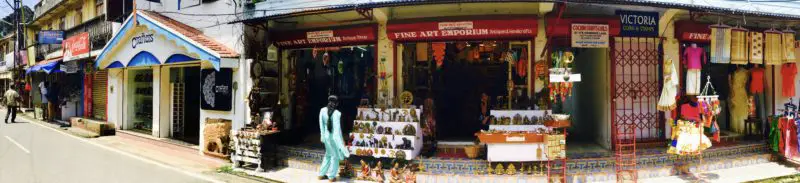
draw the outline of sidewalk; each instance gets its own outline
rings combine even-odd
[[[646,183],[661,183],[668,182],[672,183],[687,182],[702,182],[719,183],[742,182],[757,180],[774,177],[797,174],[800,173],[797,169],[780,164],[776,162],[770,162],[754,165],[734,168],[724,169],[701,173],[699,175],[700,178],[689,176],[673,176],[639,180],[639,182]]]
[[[75,136],[84,138],[91,143],[95,143],[110,150],[115,151],[147,161],[151,161],[185,171],[202,175],[221,182],[251,183],[264,182],[272,182],[269,180],[252,177],[244,177],[216,171],[221,167],[232,165],[228,161],[203,155],[195,148],[173,144],[151,137],[143,137],[129,134],[133,132],[123,132],[117,131],[116,136],[105,136],[99,137],[93,133],[79,128],[61,127],[58,125],[45,122],[33,118],[31,113],[20,113],[18,117],[47,127],[64,130],[64,132]]]

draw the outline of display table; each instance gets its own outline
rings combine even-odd
[[[351,155],[362,156],[369,156],[377,158],[399,158],[411,160],[417,157],[420,153],[422,148],[423,142],[422,130],[420,126],[421,113],[421,109],[401,108],[395,108],[384,111],[376,108],[358,108],[358,115],[354,121],[354,125],[353,132],[348,135],[348,148]]]
[[[489,130],[476,134],[480,141],[487,145],[487,160],[490,162],[517,162],[546,161],[554,159],[547,155],[552,151],[560,153],[551,157],[558,158],[563,157],[561,152],[564,148],[559,148],[547,139],[554,139],[553,136],[564,136],[547,134],[553,132],[553,128],[558,128],[570,125],[568,120],[557,121],[550,118],[551,111],[547,110],[492,110],[491,113],[496,122],[489,125]],[[564,141],[556,141],[560,144]]]

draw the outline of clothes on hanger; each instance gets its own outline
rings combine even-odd
[[[770,148],[775,152],[780,152],[780,149],[782,149],[782,140],[780,130],[779,128],[780,124],[780,119],[783,117],[774,117],[772,121],[770,123],[769,140],[770,144]]]
[[[756,68],[752,68],[750,72],[751,74],[750,80],[751,80],[749,89],[751,94],[758,94],[764,92],[764,69],[761,67],[754,67]]]
[[[779,128],[781,133],[782,141],[780,148],[780,152],[786,157],[794,157],[798,155],[798,151],[796,151],[798,148],[798,136],[797,131],[798,133],[798,127],[796,123],[794,118],[785,117],[781,117],[779,120]]]
[[[782,88],[782,96],[787,97],[794,97],[795,95],[795,77],[797,73],[797,67],[795,63],[786,63],[781,66]]]
[[[686,80],[686,95],[695,95],[699,94],[700,90],[701,80],[701,75],[702,65],[707,63],[706,62],[705,50],[693,43],[691,46],[687,47],[684,51],[684,55],[685,59],[683,64],[687,67]]]
[[[749,59],[751,64],[763,64],[764,56],[764,48],[763,50],[764,43],[764,37],[762,32],[755,31],[751,31],[747,34],[749,34]]]
[[[667,111],[675,109],[677,107],[676,102],[675,96],[677,95],[679,84],[679,80],[677,72],[673,63],[672,59],[665,59],[663,66],[663,70],[664,82],[661,95],[656,109],[663,111]]]
[[[731,27],[726,25],[722,25],[718,24],[719,25],[714,25],[710,26],[711,30],[711,63],[724,63],[726,64],[731,62]]]

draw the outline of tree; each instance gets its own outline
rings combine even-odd
[[[1,19],[6,22],[8,23],[4,23],[0,22],[0,35],[5,36],[14,33],[14,30],[15,26],[10,24],[13,24],[16,13],[15,11]],[[23,14],[21,23],[28,23],[32,21],[34,17],[34,13],[32,9],[30,7],[26,6],[22,6],[22,10]]]

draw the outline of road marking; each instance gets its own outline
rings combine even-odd
[[[30,151],[28,150],[20,144],[8,136],[5,136],[6,140],[7,139],[11,142],[17,146],[26,153],[29,154],[30,154]]]
[[[152,164],[164,168],[178,172],[183,173],[189,176],[209,182],[216,183],[223,183],[222,181],[216,180],[206,176],[200,174],[179,169],[179,168],[172,166],[156,161],[138,156],[131,153],[112,148],[86,139],[69,134],[66,132],[62,131],[43,125],[38,122],[34,122],[24,117],[22,119],[27,121],[31,124],[35,124],[42,128],[51,130],[61,134],[75,139],[85,143],[90,144],[103,149],[121,154],[137,160]]]

